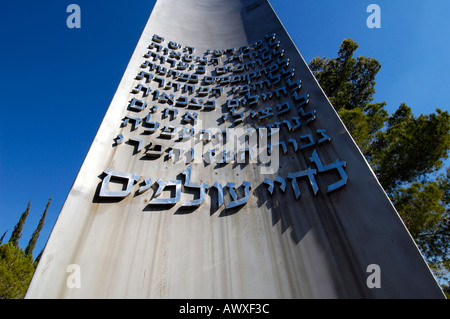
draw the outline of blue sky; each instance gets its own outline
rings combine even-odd
[[[79,170],[117,87],[153,6],[154,1],[144,0],[117,1],[81,0],[60,1],[0,0],[0,89],[2,120],[0,131],[0,237],[7,229],[6,242],[30,199],[31,210],[19,245],[25,248],[51,195],[53,199],[46,219],[46,223],[34,252],[34,257],[43,248],[74,180]],[[450,87],[450,28],[448,24],[449,0],[416,1],[396,0],[341,0],[270,0],[272,5],[307,62],[316,56],[336,57],[341,41],[349,36],[361,46],[355,54],[375,57],[383,67],[378,74],[375,101],[386,101],[388,110],[392,113],[402,101],[412,108],[415,115],[434,112],[435,108],[450,110],[447,92]],[[381,29],[368,29],[366,7],[373,2],[381,7]],[[66,8],[73,2],[81,7],[81,29],[68,29]]]

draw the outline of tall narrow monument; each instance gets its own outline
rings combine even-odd
[[[27,298],[411,298],[442,298],[443,294],[408,232],[375,176],[285,30],[267,0],[159,0],[154,8],[102,123],[56,222],[28,291]]]

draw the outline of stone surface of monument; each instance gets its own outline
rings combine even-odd
[[[27,298],[442,298],[443,294],[417,247],[381,186],[267,0],[158,0],[147,23],[111,103],[53,229],[27,293]]]

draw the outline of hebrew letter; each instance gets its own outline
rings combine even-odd
[[[191,108],[199,109],[202,108],[203,100],[199,99],[198,101],[196,98],[191,98],[191,99],[188,104],[188,107]]]
[[[148,178],[144,180],[144,185],[141,186],[138,191],[138,194],[141,194],[145,192],[150,188],[152,183],[152,179],[150,178]]]
[[[143,142],[141,139],[131,137],[130,139],[129,137],[129,142],[134,142],[138,144],[136,150],[135,148],[135,153],[139,153],[141,151]]]
[[[282,191],[284,193],[286,189],[286,183],[285,179],[281,178],[283,177],[277,176],[275,180],[275,182],[281,183],[280,184],[280,188]]]
[[[173,162],[175,163],[179,161],[184,151],[183,148],[172,148],[169,152],[168,157],[169,159],[173,158]]]
[[[278,115],[284,114],[285,113],[289,111],[290,110],[290,106],[288,102],[283,102],[285,103],[279,104],[277,105],[277,109]]]
[[[164,38],[158,35],[154,34],[152,38],[152,42],[153,41],[160,43],[164,41]]]
[[[123,198],[127,196],[131,193],[134,183],[139,180],[140,177],[135,174],[136,173],[130,174],[113,171],[107,169],[103,172],[108,175],[103,179],[99,195],[101,197],[121,197]],[[116,191],[112,190],[108,190],[108,185],[112,177],[117,178],[123,179],[127,181],[127,185],[125,190]]]
[[[197,91],[197,95],[200,96],[205,96],[209,94],[210,92],[210,88],[206,86],[200,86],[200,87]]]
[[[249,162],[252,163],[256,163],[256,159],[255,150],[251,147],[247,147],[245,148],[239,149],[237,153],[237,163],[244,163],[245,161],[245,155],[248,151],[249,157]]]
[[[252,185],[252,183],[247,181],[245,181],[241,184],[244,186],[244,197],[239,199],[237,199],[237,195],[235,191],[236,184],[231,182],[227,183],[226,187],[230,188],[229,189],[230,194],[233,200],[233,201],[229,203],[226,207],[226,209],[230,209],[236,207],[241,206],[247,203],[248,200],[250,195],[250,189]]]
[[[203,106],[203,110],[212,110],[216,108],[215,100],[207,100],[204,104]]]
[[[143,71],[141,71],[136,77],[137,80],[142,80],[140,79],[146,78],[146,83],[150,82],[152,80],[153,76],[153,75],[147,72]]]
[[[300,136],[300,140],[305,139],[309,139],[309,143],[305,144],[300,147],[301,150],[312,146],[316,143],[315,142],[311,134],[306,134],[308,135],[304,135]]]
[[[298,149],[298,145],[296,140],[292,138],[287,142],[294,144],[293,145],[295,153]]]
[[[189,111],[188,111],[183,115],[182,119],[183,123],[190,123],[194,125],[197,123],[198,115],[198,113],[194,112],[191,115]]]
[[[217,182],[216,182],[211,186],[214,187],[217,189],[218,197],[218,205],[219,207],[223,205],[223,189],[222,185]]]
[[[330,192],[342,187],[346,185],[348,178],[346,173],[345,172],[344,167],[346,167],[346,162],[344,161],[339,161],[339,159],[338,159],[333,163],[323,166],[321,161],[316,150],[314,150],[312,156],[310,157],[310,161],[316,164],[317,167],[319,172],[325,172],[330,170],[335,169],[337,170],[341,178],[338,182],[335,183],[328,186],[327,192]]]
[[[205,182],[199,183],[195,183],[191,182],[191,166],[188,166],[187,169],[183,170],[183,175],[185,175],[185,180],[184,185],[185,187],[194,188],[198,188],[200,192],[200,198],[193,200],[187,201],[182,204],[182,207],[197,207],[202,204],[205,199],[205,189],[209,187],[208,186]]]
[[[236,124],[241,123],[243,121],[244,113],[245,112],[237,113],[233,107],[230,111],[230,112],[233,117],[235,125]]]
[[[181,181],[177,180],[171,181],[163,181],[162,179],[158,179],[156,182],[159,186],[157,190],[154,195],[154,198],[148,203],[151,205],[172,205],[176,204],[179,200],[181,195]],[[166,187],[170,187],[171,186],[175,186],[175,195],[174,197],[164,198],[158,198]]]
[[[300,80],[294,81],[296,82],[291,82],[289,78],[286,82],[286,86],[287,85],[290,90],[291,88],[291,93],[297,92],[296,91],[301,89],[302,85],[302,81]]]
[[[276,97],[279,98],[281,97],[281,94],[282,92],[285,97],[287,94],[286,86],[283,86],[283,87],[276,89],[275,92]]]
[[[217,163],[231,163],[234,159],[234,151],[230,149],[231,150],[223,150],[222,153],[222,158],[219,158],[217,161]]]
[[[274,184],[272,180],[268,178],[265,178],[264,183],[268,185],[269,186],[268,189],[269,192],[272,196],[274,188]]]
[[[275,180],[275,182],[281,183],[280,184],[280,188],[282,191],[284,193],[286,189],[286,180],[279,176],[277,176]],[[274,186],[274,181],[273,181],[267,178],[265,178],[264,183],[267,183],[265,184],[269,185],[268,190],[270,193],[271,194],[273,194]]]
[[[300,113],[301,117],[308,117],[306,121],[309,123],[314,120],[316,119],[316,110],[314,110],[314,109],[307,112],[304,111],[302,107],[299,107],[298,112]]]
[[[283,120],[282,123],[285,124],[288,129],[289,132],[291,132],[293,128],[291,122],[288,120]]]
[[[117,145],[121,144],[124,140],[124,136],[122,134],[118,134],[117,138],[116,139],[116,143]]]
[[[194,129],[193,128],[181,127],[181,132],[179,136],[182,139],[186,138],[190,138],[192,137],[194,133]]]
[[[282,149],[283,149],[283,153],[285,154],[287,153],[287,149],[286,145],[284,141],[278,141],[278,142],[271,144],[268,145],[268,150],[269,156],[272,152],[272,148],[273,146],[277,146],[281,145]]]
[[[188,98],[183,96],[179,96],[176,102],[177,107],[178,106],[185,107],[188,105]]]
[[[153,157],[160,157],[163,153],[163,148],[161,144],[158,144],[150,143],[150,145],[146,152],[145,153],[146,156]]]
[[[331,137],[326,134],[326,130],[324,129],[318,129],[317,132],[317,134],[321,134],[322,138],[316,142],[318,143],[316,144],[321,144],[327,141],[329,142],[331,141]]]
[[[133,90],[132,88],[132,93],[136,94],[140,92],[141,90],[143,93],[143,97],[146,97],[151,92],[151,88],[149,87],[143,86],[142,84],[138,84]]]
[[[308,104],[309,102],[309,94],[305,94],[301,96],[298,96],[296,91],[293,95],[293,98],[295,102],[299,103],[298,107],[302,107]]]
[[[130,120],[134,121],[135,123],[132,128],[131,131],[132,131],[138,128],[140,125],[142,121],[140,118],[133,117],[128,115],[127,114],[123,120],[122,126],[127,126]]]
[[[150,121],[151,115],[152,114],[149,114],[145,117],[144,122],[144,126],[148,127],[143,129],[145,133],[150,133],[150,134],[155,132],[159,126],[159,122],[154,122]]]
[[[178,111],[177,109],[173,109],[166,107],[165,108],[163,111],[163,118],[164,118],[168,117],[171,112],[173,116],[173,117],[170,118],[170,121],[174,120],[177,117]]]
[[[267,107],[266,109],[262,110],[263,109],[258,110],[258,112],[260,115],[258,119],[258,120],[262,120],[270,117],[273,116],[273,111],[272,107]]]
[[[319,189],[314,176],[315,175],[317,171],[314,169],[308,168],[307,170],[288,174],[288,178],[292,179],[292,185],[296,199],[300,197],[301,193],[298,187],[297,180],[295,179],[302,177],[308,177],[309,181],[314,193],[314,195],[316,195]]]
[[[294,131],[300,128],[301,126],[300,118],[298,117],[293,117],[292,119],[294,122],[294,126],[292,127],[292,131]]]
[[[177,128],[175,126],[169,125],[165,125],[163,129],[160,134],[160,136],[167,137],[169,137],[171,139],[175,136],[177,132]]]

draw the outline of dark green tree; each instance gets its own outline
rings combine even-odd
[[[376,75],[381,68],[380,64],[376,59],[368,57],[353,57],[354,53],[358,47],[357,43],[350,39],[345,39],[342,43],[337,58],[332,59],[328,58],[321,58],[317,57],[312,59],[309,66],[311,70],[326,93],[328,97],[349,131],[364,154],[368,152],[375,137],[375,133],[382,129],[388,117],[388,112],[384,109],[386,102],[376,103],[372,103],[375,92],[375,79]]]
[[[8,243],[1,245],[2,241],[6,233],[6,231],[0,239],[0,299],[17,299],[24,298],[30,282],[34,273],[36,267],[39,261],[40,254],[33,263],[32,253],[40,233],[44,225],[44,221],[52,199],[52,197],[50,197],[38,224],[30,239],[27,247],[25,251],[18,245],[22,232],[23,227],[30,210],[30,203],[29,201],[26,210],[22,213],[18,222],[15,227],[10,239]]]
[[[415,182],[425,178],[429,174],[437,171],[442,168],[443,162],[448,156],[448,151],[450,147],[450,117],[448,113],[437,109],[435,113],[427,115],[414,116],[410,108],[404,104],[401,104],[394,114],[388,118],[385,130],[378,131],[369,151],[367,155],[381,183],[388,192],[395,189],[402,184]]]
[[[27,217],[29,213],[31,202],[29,201],[26,209],[22,214],[18,222],[15,226],[10,238],[9,242],[13,244],[13,246],[18,247],[19,243],[19,239],[21,238],[22,234],[23,227],[25,223]]]
[[[438,223],[433,223],[435,227],[424,227],[424,229],[419,236],[421,243],[422,250],[423,250],[427,259],[431,261],[431,266],[441,280],[448,283],[443,288],[449,298],[450,298],[450,289],[448,284],[450,281],[450,218],[450,168],[447,168],[446,174],[443,174],[437,178],[438,187],[444,193],[440,201],[441,206],[445,208],[441,221]]]
[[[438,229],[439,223],[444,219],[445,209],[441,204],[441,200],[443,196],[443,192],[439,187],[438,182],[434,182],[421,183],[417,182],[405,188],[399,188],[394,191],[392,195],[393,201],[403,220],[408,227],[411,234],[422,247],[426,248],[429,243],[429,236],[435,233]]]
[[[440,169],[444,160],[448,157],[448,151],[450,147],[450,117],[447,111],[436,110],[436,113],[415,117],[409,107],[402,103],[392,116],[385,109],[386,102],[373,103],[373,96],[375,92],[375,78],[381,66],[376,59],[367,57],[353,57],[358,45],[352,39],[346,39],[342,42],[337,58],[321,58],[317,57],[311,60],[310,65],[311,70],[328,96],[331,102],[360,148],[369,161],[381,183],[388,193],[405,184],[415,182]]]
[[[6,230],[0,238],[0,245],[1,245],[5,236],[7,232]]]
[[[36,265],[33,261],[31,255],[27,255],[20,247],[14,246],[12,242],[9,242],[0,246],[0,299],[23,299],[35,270]]]
[[[441,169],[450,149],[450,117],[447,111],[436,109],[435,113],[415,117],[408,106],[402,103],[394,113],[389,115],[385,108],[386,102],[374,103],[375,81],[376,76],[381,67],[378,61],[369,57],[353,57],[358,45],[352,39],[345,39],[340,46],[337,58],[314,58],[310,63],[310,68],[349,131],[372,167],[380,182],[388,194],[425,257],[436,274],[447,280],[450,268],[449,262],[450,228],[449,208],[450,192],[449,169],[446,175],[436,176],[437,172]]]
[[[34,231],[27,246],[25,250],[25,253],[31,255],[33,251],[37,241],[40,233],[44,225],[45,218],[52,199],[51,196],[48,201],[45,209],[43,214],[40,219],[37,227]]]
[[[375,92],[375,77],[381,67],[380,63],[376,59],[362,56],[357,58],[352,56],[358,47],[357,43],[350,39],[345,39],[342,43],[338,53],[338,57],[333,59],[315,57],[310,63],[310,68],[325,91],[331,102],[337,111],[344,109],[351,110],[356,108],[360,108],[364,109],[369,103],[373,101],[373,96]]]

